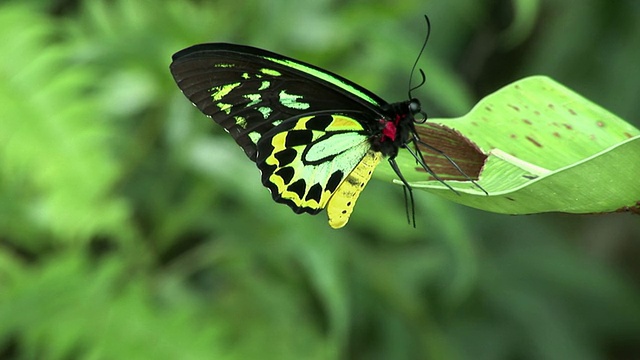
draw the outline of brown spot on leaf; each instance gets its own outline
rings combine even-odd
[[[569,113],[573,115],[577,115],[577,113],[572,109],[568,109]]]
[[[573,130],[573,129],[572,125],[564,123],[563,122],[563,126],[568,130]]]
[[[618,209],[614,212],[630,212],[637,215],[640,215],[640,201],[637,201],[634,205],[630,206],[625,206]]]
[[[596,125],[599,127],[603,127],[605,126],[604,122],[600,121],[597,121]]]
[[[548,107],[551,109],[555,109],[555,105],[550,103],[549,105],[548,103]]]
[[[534,139],[529,136],[526,136],[526,139],[533,143],[536,146],[542,148],[543,146],[538,142]]]
[[[517,106],[509,104],[508,106],[515,110],[516,111],[520,111],[520,108]]]
[[[523,122],[529,125],[533,124],[532,123],[530,120],[526,119],[522,119]]]
[[[561,135],[557,132],[553,132],[553,136],[557,138],[561,138]]]
[[[632,138],[633,137],[630,133],[626,132],[623,134],[628,138]]]

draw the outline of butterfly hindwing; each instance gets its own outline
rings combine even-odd
[[[382,153],[370,149],[358,164],[340,185],[332,196],[326,207],[329,223],[332,228],[340,228],[346,225],[353,210],[356,201],[363,189],[370,179],[376,167],[380,162],[382,158]]]
[[[379,115],[379,110],[386,106],[386,102],[367,90],[337,75],[305,63],[263,50],[246,46],[219,43],[196,45],[174,54],[171,71],[178,85],[189,99],[203,112],[211,117],[229,132],[251,160],[256,161],[257,143],[263,135],[277,127],[284,121],[304,115],[329,111],[337,113],[342,111],[360,112],[369,116]]]
[[[274,200],[288,205],[298,213],[306,212],[313,214],[317,213],[327,206],[335,192],[349,176],[371,149],[371,145],[368,140],[369,132],[362,122],[353,115],[341,114],[317,114],[319,115],[304,116],[286,121],[264,135],[258,143],[257,164],[262,173],[263,184],[270,189]]]

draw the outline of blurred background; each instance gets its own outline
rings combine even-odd
[[[287,207],[273,202],[255,167],[227,134],[193,107],[179,91],[168,70],[172,53],[195,43],[225,41],[262,47],[330,69],[368,88],[390,101],[405,100],[410,69],[426,35],[424,13],[431,17],[432,35],[420,63],[428,82],[416,92],[431,117],[457,117],[467,112],[478,100],[505,85],[529,75],[546,74],[639,127],[640,101],[640,3],[636,0],[500,0],[267,1],[101,0],[4,0],[0,8],[0,359],[640,359],[640,217],[628,214],[504,216],[466,208],[421,191],[417,193],[417,229],[407,226],[401,188],[375,179],[366,188],[347,227],[337,232],[328,227],[325,216],[296,215]]]

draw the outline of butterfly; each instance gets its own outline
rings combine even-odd
[[[423,119],[420,101],[414,98],[395,103],[388,103],[368,90],[338,75],[310,64],[254,47],[224,43],[206,43],[192,46],[173,54],[170,70],[179,88],[194,105],[226,130],[260,170],[263,185],[269,189],[274,201],[288,205],[297,213],[316,214],[326,208],[330,227],[341,228],[348,222],[356,201],[379,163],[385,158],[409,192],[413,209],[411,188],[403,176],[395,160],[399,150],[420,141],[414,125]],[[424,169],[438,179],[424,162],[417,149],[410,152]]]

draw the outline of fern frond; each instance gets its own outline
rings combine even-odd
[[[0,53],[4,54],[0,59],[0,200],[4,214],[0,218],[0,231],[10,238],[24,242],[36,240],[23,234],[53,234],[56,239],[85,239],[93,235],[107,232],[119,223],[125,213],[123,203],[111,197],[110,192],[119,168],[110,153],[107,141],[112,131],[102,115],[95,93],[91,91],[93,82],[97,81],[97,74],[89,67],[73,66],[65,41],[55,41],[56,31],[50,19],[28,7],[12,3],[0,8]]]

